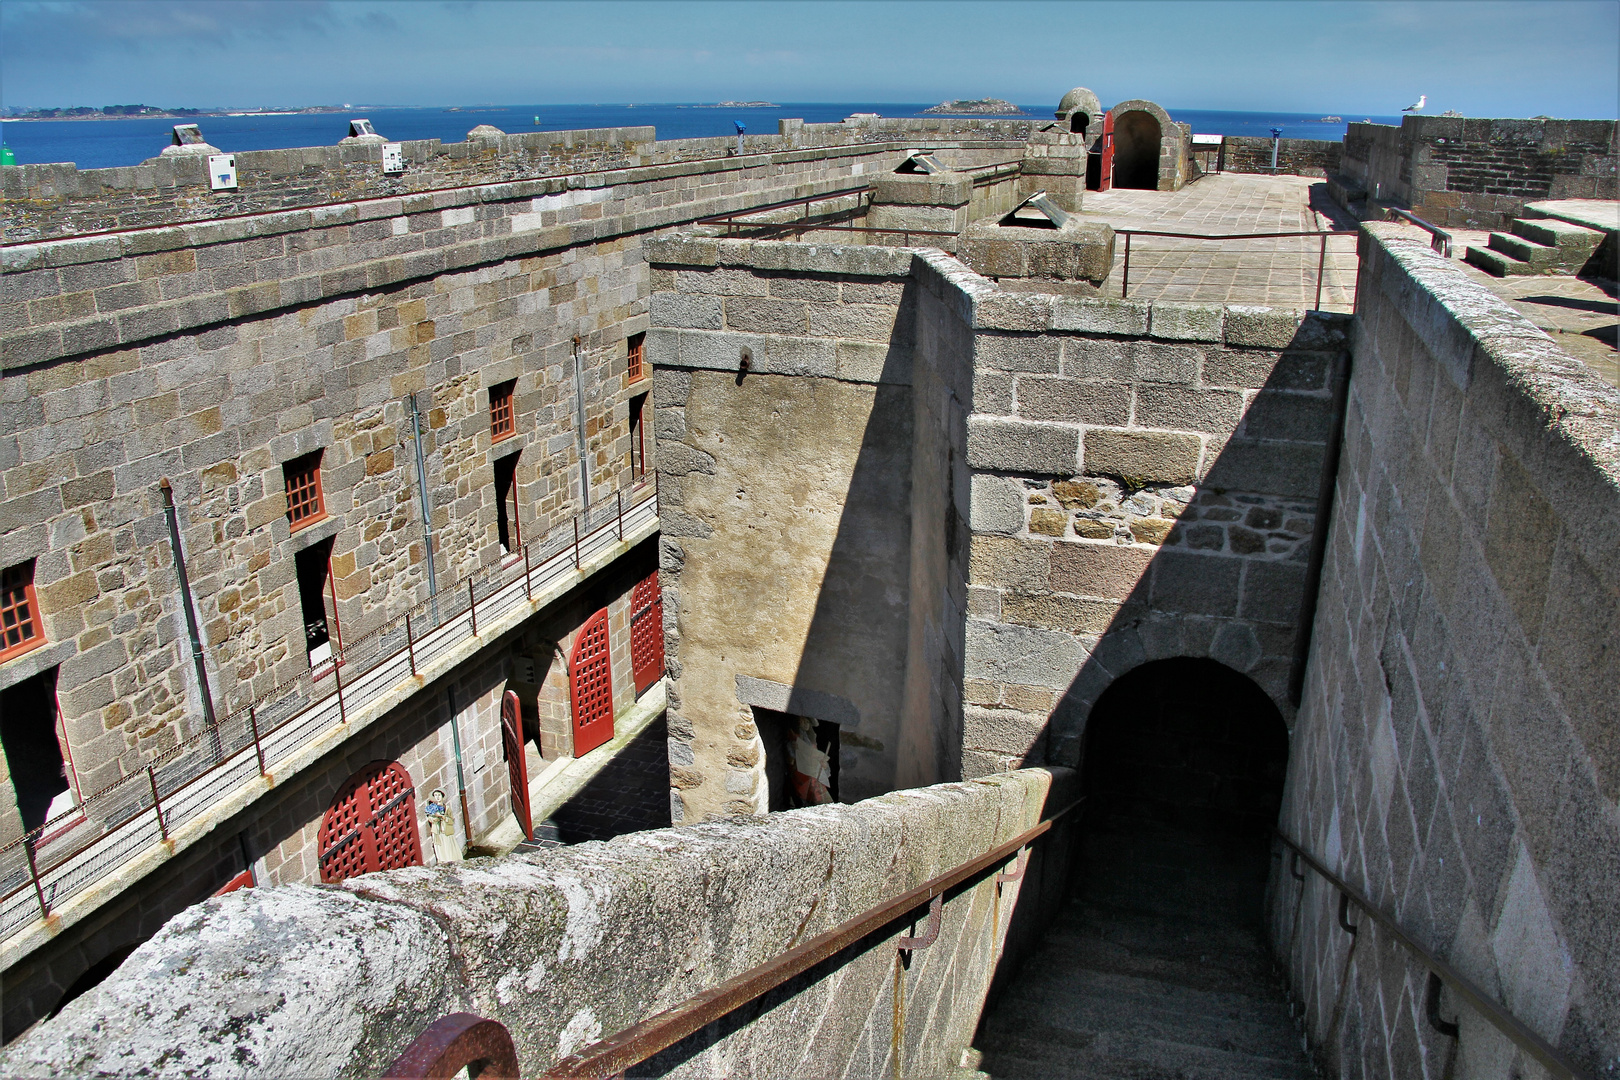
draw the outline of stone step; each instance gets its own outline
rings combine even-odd
[[[1087,1046],[1076,1046],[1073,1035],[1043,1024],[1029,1024],[1023,1034],[995,1046],[984,1045],[984,1070],[1000,1080],[1024,1077],[1093,1077],[1113,1080],[1315,1080],[1316,1072],[1302,1053],[1294,1052],[1284,1059],[1191,1045],[1136,1033],[1102,1032]]]
[[[1046,948],[1054,961],[1104,974],[1147,979],[1197,990],[1217,992],[1248,987],[1272,985],[1273,968],[1270,958],[1258,950],[1250,954],[1236,955],[1219,951],[1207,942],[1182,942],[1183,951],[1139,947],[1112,936],[1053,934],[1047,938]]]
[[[1293,1028],[1280,992],[1268,985],[1254,988],[1261,993],[1188,987],[1140,977],[1081,969],[1061,974],[1054,972],[1042,979],[1021,980],[1008,988],[1004,1000],[1021,1005],[1012,1011],[1013,1018],[1032,1015],[1083,1014],[1101,1016],[1110,1013],[1110,1001],[1122,1001],[1150,1016],[1185,1017],[1195,1030],[1202,1031],[1230,1023],[1244,1024],[1251,1030],[1284,1028]]]
[[[1584,263],[1602,242],[1605,234],[1601,231],[1554,219],[1529,219],[1519,218],[1510,223],[1510,231],[1515,235],[1540,245],[1553,247],[1568,253],[1566,257]]]
[[[1492,275],[1500,277],[1533,275],[1537,272],[1530,264],[1499,251],[1487,247],[1469,246],[1465,254],[1465,261]]]
[[[1539,273],[1552,273],[1558,265],[1562,254],[1557,247],[1546,245],[1509,233],[1493,232],[1489,234],[1488,247],[1530,265]]]

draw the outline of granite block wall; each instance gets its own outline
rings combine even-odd
[[[1620,540],[1620,395],[1499,300],[1396,228],[1374,224],[1363,233],[1355,358],[1308,677],[1295,732],[1281,827],[1378,904],[1417,940],[1595,1077],[1620,1069],[1620,727],[1616,727],[1613,688],[1620,683],[1620,578],[1613,555]],[[1303,887],[1276,873],[1270,927],[1305,1012],[1308,1034],[1333,1076],[1538,1077],[1545,1072],[1449,990],[1441,995],[1440,1015],[1461,1025],[1456,1041],[1435,1032],[1423,1018],[1427,969],[1365,919],[1354,947],[1336,924],[1337,895],[1310,874]]]
[[[1316,177],[1327,177],[1340,173],[1344,146],[1342,141],[1303,139],[1281,139],[1278,146],[1277,173]],[[1228,172],[1271,174],[1272,139],[1263,137],[1227,136],[1218,152],[1218,169]]]
[[[1409,207],[1418,216],[1440,227],[1505,229],[1528,202],[1546,199],[1586,198],[1609,199],[1620,197],[1620,123],[1611,120],[1489,119],[1408,116],[1397,130],[1384,125],[1350,124],[1345,140],[1344,172],[1370,196]]]

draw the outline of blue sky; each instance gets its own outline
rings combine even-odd
[[[1427,93],[1430,113],[1452,108],[1474,116],[1616,117],[1620,92],[1620,0],[1533,2],[1180,2],[792,2],[397,2],[302,0],[128,0],[77,2],[5,1],[0,6],[0,104],[25,107],[143,103],[164,106],[354,104],[427,105],[716,101],[930,102],[955,97],[997,96],[1025,104],[1052,104],[1071,85],[1089,85],[1105,102],[1143,96],[1177,108],[1390,114]]]

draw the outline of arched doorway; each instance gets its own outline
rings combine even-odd
[[[423,859],[414,806],[414,789],[410,776],[399,763],[379,760],[360,769],[338,790],[317,833],[321,882],[334,883],[375,871],[422,865]]]
[[[574,756],[579,757],[611,740],[614,734],[613,694],[607,609],[602,609],[585,622],[578,634],[569,660],[571,714],[573,719]]]
[[[1145,917],[1163,917],[1252,932],[1258,945],[1272,834],[1281,804],[1288,754],[1288,732],[1276,705],[1252,680],[1210,659],[1177,658],[1146,663],[1116,680],[1097,701],[1087,722],[1082,770],[1088,799],[1082,845],[1082,891],[1096,902]]]
[[[1114,126],[1113,187],[1120,188],[1157,189],[1159,185],[1159,166],[1163,131],[1159,119],[1147,111],[1131,110],[1115,114]]]

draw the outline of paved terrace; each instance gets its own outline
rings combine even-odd
[[[1082,217],[1102,221],[1117,229],[1180,232],[1202,235],[1265,232],[1295,232],[1353,228],[1356,224],[1328,201],[1323,182],[1305,177],[1212,174],[1176,192],[1121,189],[1085,193]],[[1259,304],[1315,308],[1320,241],[1311,238],[1213,241],[1136,236],[1131,241],[1129,295],[1132,299]],[[1355,237],[1330,238],[1321,309],[1347,312],[1352,310],[1357,261]],[[1124,237],[1117,243],[1114,269],[1102,288],[1104,296],[1119,296],[1124,265]]]

